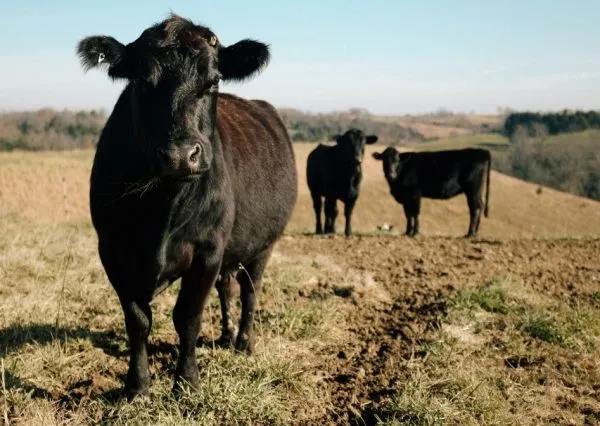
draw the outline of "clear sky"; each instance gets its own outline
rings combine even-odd
[[[290,0],[210,1],[174,0],[170,2],[127,0],[86,1],[82,0],[2,0],[0,7],[0,111],[46,107],[63,108],[103,108],[110,111],[124,83],[112,82],[104,73],[94,70],[84,74],[75,55],[75,46],[82,37],[97,34],[111,35],[124,43],[132,42],[148,26],[165,18],[170,10],[211,28],[225,45],[243,38],[255,38],[271,44],[272,61],[264,72],[251,81],[224,85],[221,90],[249,97],[264,98],[277,106],[324,112],[359,107],[381,114],[429,113],[442,107],[455,111],[495,112],[499,106],[519,109],[552,110],[567,108],[600,109],[600,0]]]

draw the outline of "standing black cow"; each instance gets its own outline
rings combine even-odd
[[[481,210],[483,206],[482,195],[485,180],[487,186],[484,214],[487,218],[488,212],[490,181],[491,157],[489,150],[479,149],[469,149],[428,152],[414,152],[400,153],[392,147],[388,147],[381,153],[373,153],[373,158],[383,161],[383,171],[390,187],[391,193],[397,201],[403,205],[407,221],[406,235],[413,236],[419,233],[419,218],[421,197],[436,199],[448,199],[462,193],[466,194],[470,215],[470,222],[467,237],[475,237],[479,227]]]
[[[375,135],[366,136],[361,130],[352,128],[342,135],[337,135],[332,138],[338,143],[334,146],[318,145],[309,155],[307,161],[307,180],[311,195],[316,216],[316,234],[323,234],[323,229],[321,220],[322,198],[325,197],[325,233],[335,233],[335,222],[337,214],[337,200],[341,200],[344,204],[345,224],[345,235],[350,236],[352,232],[351,223],[351,217],[354,206],[359,195],[362,176],[361,166],[364,156],[365,144],[373,144],[379,139]]]
[[[130,348],[130,363],[125,387],[131,396],[148,391],[150,379],[146,346],[152,320],[150,300],[181,276],[181,287],[173,314],[174,324],[180,340],[179,358],[175,373],[175,387],[185,382],[194,387],[198,384],[198,369],[195,352],[204,304],[217,277],[220,299],[224,302],[223,339],[231,339],[227,289],[230,277],[243,266],[238,276],[241,287],[242,315],[235,345],[238,350],[252,352],[255,295],[274,244],[284,230],[296,201],[297,181],[293,149],[283,122],[270,104],[218,93],[219,81],[245,79],[267,64],[269,57],[268,46],[256,41],[244,40],[227,47],[221,45],[211,30],[174,15],[145,30],[137,40],[126,46],[108,36],[89,37],[79,42],[78,51],[85,69],[106,64],[110,77],[128,80],[100,137],[92,169],[90,199],[92,220],[99,239],[99,254],[108,277],[119,297],[124,313]]]

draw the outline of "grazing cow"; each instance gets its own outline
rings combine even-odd
[[[428,152],[414,152],[400,153],[392,147],[388,147],[381,153],[373,153],[374,158],[383,162],[383,170],[393,196],[403,206],[407,222],[406,235],[413,236],[419,233],[419,218],[421,197],[436,199],[448,199],[462,193],[466,194],[470,215],[470,222],[467,237],[475,237],[478,231],[481,211],[483,206],[482,197],[484,180],[487,188],[484,212],[484,216],[488,216],[490,181],[491,157],[489,150],[479,149],[469,149]]]
[[[322,198],[325,197],[325,233],[335,233],[335,222],[337,214],[337,200],[341,200],[344,204],[345,224],[345,235],[350,236],[352,232],[351,223],[351,217],[354,206],[359,195],[362,176],[361,166],[364,156],[365,144],[374,144],[377,140],[377,136],[372,135],[366,136],[361,130],[353,128],[348,130],[342,135],[337,135],[332,138],[337,142],[335,146],[328,146],[321,144],[310,153],[307,160],[307,180],[313,202],[316,218],[316,234],[323,234],[323,229],[321,220]]]
[[[267,64],[269,57],[268,46],[256,41],[243,40],[227,47],[222,45],[211,30],[172,14],[165,20],[148,28],[132,43],[124,45],[110,36],[87,37],[77,45],[84,69],[105,65],[111,78],[128,80],[100,136],[91,174],[90,204],[92,220],[99,239],[99,254],[106,273],[119,298],[124,314],[130,349],[130,362],[125,386],[130,397],[147,392],[150,382],[147,351],[147,341],[152,321],[150,300],[176,280],[182,278],[173,318],[180,343],[174,390],[184,383],[197,387],[199,375],[195,353],[203,308],[212,287],[216,283],[224,313],[222,339],[231,340],[231,322],[229,318],[230,278],[235,273],[241,286],[242,313],[235,346],[238,350],[251,352],[253,347],[253,322],[257,292],[273,246],[284,230],[296,201],[297,181],[293,148],[285,127],[275,109],[269,103],[218,93],[219,81],[241,80],[251,76]]]

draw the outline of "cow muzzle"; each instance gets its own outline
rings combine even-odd
[[[159,151],[159,157],[161,164],[162,173],[164,176],[181,177],[192,177],[210,169],[210,151],[205,149],[201,143],[195,143],[173,148]]]

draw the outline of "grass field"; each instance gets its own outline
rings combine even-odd
[[[150,351],[153,382],[150,396],[128,403],[120,399],[119,391],[127,366],[128,354],[121,309],[96,255],[96,237],[88,219],[88,185],[92,151],[0,154],[0,408],[5,424],[292,424],[481,425],[600,424],[600,203],[528,184],[498,173],[492,173],[490,218],[482,220],[479,240],[462,240],[468,223],[466,201],[461,197],[445,202],[425,202],[422,211],[423,236],[413,240],[397,234],[405,226],[401,207],[392,200],[378,163],[369,157],[365,160],[363,189],[355,211],[354,227],[360,234],[352,238],[312,236],[314,218],[304,176],[305,159],[313,144],[296,145],[300,183],[298,203],[291,221],[270,262],[259,301],[256,356],[248,357],[212,347],[211,342],[219,333],[218,301],[215,292],[205,313],[198,359],[201,370],[200,391],[174,399],[170,391],[177,350],[171,315],[178,283],[154,300]],[[389,234],[375,231],[384,222],[396,226]],[[484,143],[503,143],[486,137]]]

